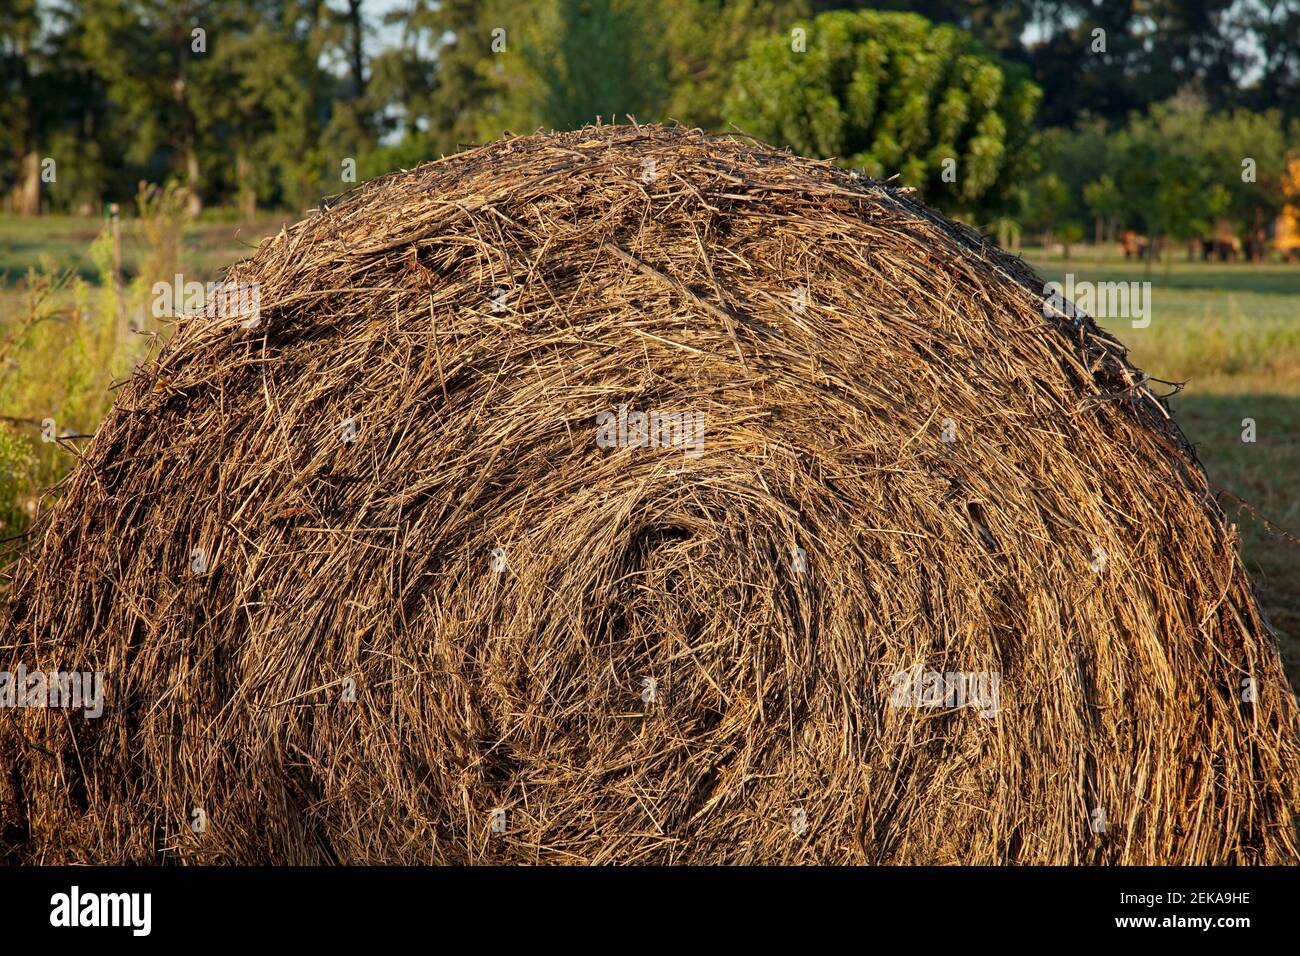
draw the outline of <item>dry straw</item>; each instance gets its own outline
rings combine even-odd
[[[826,164],[681,129],[606,127],[507,140],[368,183],[268,242],[229,279],[260,284],[261,318],[190,319],[122,391],[17,571],[1,665],[106,671],[104,717],[49,710],[8,711],[0,722],[0,796],[7,856],[21,861],[600,863],[762,862],[1179,864],[1295,861],[1300,775],[1296,706],[1226,522],[1191,451],[1121,347],[1091,321],[1044,317],[1042,283],[1022,264],[896,190]],[[998,679],[999,707],[894,706],[895,675],[915,669]],[[622,407],[635,445],[635,412],[688,413],[703,429],[699,455],[675,432],[645,448],[598,441],[597,417]]]

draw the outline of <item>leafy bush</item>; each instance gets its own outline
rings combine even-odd
[[[969,33],[948,25],[934,25],[918,15],[868,11],[827,13],[797,25],[795,30],[755,41],[737,69],[726,107],[728,118],[745,131],[803,154],[833,159],[878,178],[899,173],[903,182],[921,189],[927,200],[954,212],[986,212],[1006,206],[1017,180],[1034,166],[1032,127],[1041,92],[1022,67],[1007,63],[982,50]]]

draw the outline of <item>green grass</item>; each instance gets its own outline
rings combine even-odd
[[[87,282],[98,282],[98,275],[87,254],[91,243],[107,224],[107,218],[50,216],[29,220],[0,216],[0,293],[13,289],[30,269],[53,271],[71,270]],[[213,280],[229,263],[252,254],[260,240],[278,231],[281,225],[293,221],[285,216],[267,216],[249,225],[224,222],[200,221],[186,225],[183,232],[181,255],[187,272],[200,281]],[[123,271],[128,278],[137,274],[150,248],[137,219],[125,216],[122,220]]]
[[[1087,247],[1073,250],[1069,260],[1062,259],[1059,255],[1047,260],[1035,249],[1026,250],[1025,258],[1045,273],[1062,274],[1070,270],[1080,277],[1102,276],[1115,280],[1138,281],[1149,280],[1156,286],[1165,289],[1288,295],[1300,295],[1300,265],[1279,263],[1231,263],[1188,261],[1184,253],[1176,252],[1168,264],[1162,260],[1148,267],[1145,261],[1126,260],[1108,248],[1100,252]]]

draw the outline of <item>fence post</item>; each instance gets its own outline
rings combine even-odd
[[[109,207],[113,248],[113,289],[117,306],[119,326],[119,334],[125,336],[127,329],[126,308],[123,291],[120,207],[118,203],[111,203]]]

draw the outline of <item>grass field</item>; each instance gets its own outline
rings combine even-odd
[[[1046,278],[1062,281],[1068,271],[1077,281],[1151,281],[1150,327],[1134,329],[1126,319],[1100,321],[1129,347],[1135,363],[1156,378],[1187,385],[1171,402],[1176,418],[1194,444],[1214,486],[1249,502],[1253,511],[1240,507],[1226,494],[1221,501],[1242,529],[1244,554],[1271,620],[1280,631],[1293,686],[1300,686],[1300,544],[1270,529],[1264,517],[1300,537],[1300,266],[1190,263],[1180,260],[1151,267],[1077,247],[1069,261],[1029,253],[1026,257]],[[57,407],[88,418],[107,403],[108,365],[125,360],[115,342],[81,343],[74,371],[39,354],[39,343],[30,343],[26,362],[0,353],[0,417],[19,420],[10,426],[28,443],[35,462],[26,481],[10,482],[8,495],[30,498],[36,485],[52,480],[71,458],[54,459],[51,445],[42,448],[34,425]],[[47,276],[62,273],[84,282],[83,299],[103,284],[102,247],[99,264],[90,251],[103,221],[53,217],[34,221],[0,218],[0,348],[9,337],[32,299],[24,277],[34,267]],[[155,238],[134,219],[123,224],[123,271],[130,275],[173,259],[187,279],[214,280],[225,265],[252,252],[259,239],[278,230],[283,218],[271,217],[247,227],[221,222],[201,222],[180,228],[174,257],[158,257]],[[68,375],[84,376],[90,395],[71,401]],[[1255,420],[1256,442],[1242,441],[1243,419]],[[21,508],[10,505],[8,524],[21,523]],[[78,422],[78,429],[92,430],[94,422]],[[50,348],[69,348],[58,338]]]
[[[87,254],[88,247],[105,226],[105,219],[50,216],[29,220],[0,216],[0,276],[5,276],[10,287],[30,269],[47,265],[60,269],[71,268],[90,282],[98,278]],[[246,226],[223,222],[197,222],[186,227],[183,238],[184,265],[198,276],[214,276],[229,263],[251,253],[262,238],[277,231],[281,224],[293,221],[282,217],[268,217]],[[147,250],[145,239],[135,220],[123,219],[123,269],[134,274]]]

